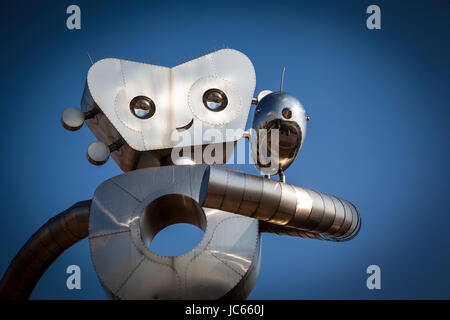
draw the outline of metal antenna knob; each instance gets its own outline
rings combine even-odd
[[[76,131],[80,129],[83,125],[85,118],[84,113],[78,108],[72,107],[68,107],[70,108],[65,109],[62,115],[61,121],[64,128],[70,131]]]
[[[89,162],[97,166],[105,164],[108,160],[110,156],[110,149],[105,143],[98,141],[90,144],[87,151],[87,157]]]
[[[257,99],[258,102],[262,100],[265,96],[273,92],[270,90],[263,90],[258,94]]]

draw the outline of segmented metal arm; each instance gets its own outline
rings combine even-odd
[[[294,236],[334,241],[343,241],[351,239],[359,232],[361,224],[359,212],[353,204],[345,200],[319,192],[248,174],[237,171],[232,168],[223,166],[211,166],[205,174],[202,187],[201,206],[222,210],[255,218],[260,220],[261,231]]]

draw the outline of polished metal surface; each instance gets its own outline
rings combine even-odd
[[[124,172],[147,167],[156,167],[173,164],[170,155],[172,149],[193,146],[206,146],[211,144],[205,132],[214,130],[220,133],[221,138],[216,140],[214,144],[225,144],[232,149],[240,136],[227,134],[231,130],[244,130],[251,104],[256,83],[254,67],[250,60],[241,52],[230,49],[222,49],[171,68],[117,59],[104,59],[96,62],[89,70],[81,104],[84,113],[96,110],[96,116],[85,121],[98,140],[108,145],[119,139],[123,139],[125,143],[117,152],[112,153],[112,157]],[[206,163],[200,159],[195,163]],[[225,158],[223,164],[229,159]]]
[[[217,112],[224,110],[227,107],[228,103],[228,99],[226,95],[223,91],[219,89],[213,88],[214,89],[209,89],[204,93],[203,98],[203,102],[206,108],[207,108],[212,111]]]
[[[249,294],[255,282],[259,269],[260,245],[260,237],[257,220],[221,210],[201,208],[199,202],[204,174],[208,167],[204,165],[195,166],[172,166],[137,170],[108,180],[98,187],[92,201],[89,238],[92,260],[102,285],[112,298],[119,299],[189,299],[244,298]],[[172,257],[159,255],[148,249],[153,237],[166,226],[181,222],[193,224],[204,230],[204,237],[194,249],[182,255]]]
[[[83,112],[78,108],[72,107],[68,107],[70,108],[65,109],[62,115],[61,121],[64,128],[70,131],[77,131],[83,126],[85,119]]]
[[[269,175],[273,175],[288,168],[295,159],[303,144],[306,133],[306,119],[305,110],[299,100],[290,94],[285,92],[277,92],[267,93],[264,91],[260,93],[262,97],[255,109],[252,124],[251,139],[252,156],[258,170],[264,174]],[[279,133],[279,138],[272,138],[272,132],[275,128]],[[276,161],[275,165],[272,161]],[[268,162],[271,162],[269,166]]]
[[[252,288],[259,269],[260,239],[259,227],[266,232],[333,241],[342,241],[354,238],[361,225],[358,211],[351,203],[322,193],[243,173],[233,167],[221,166],[191,165],[141,169],[112,178],[98,187],[92,201],[89,239],[93,264],[103,286],[113,299],[214,299],[222,297],[235,298],[245,298]],[[157,233],[166,227],[176,223],[191,223],[204,231],[204,237],[197,246],[187,253],[174,257],[158,255],[149,249],[152,240]]]
[[[154,101],[149,98],[145,96],[138,96],[134,98],[133,98],[130,103],[130,109],[134,116],[135,116],[140,119],[148,119],[152,117],[155,113],[156,111],[156,107]]]
[[[80,129],[85,121],[98,140],[88,147],[87,156],[91,164],[102,165],[111,156],[125,173],[104,182],[96,189],[92,202],[82,202],[50,220],[28,241],[13,260],[0,285],[0,299],[26,299],[43,273],[61,252],[87,235],[89,223],[89,241],[92,261],[101,284],[112,299],[242,299],[248,296],[254,285],[259,272],[261,251],[260,232],[332,241],[345,241],[354,238],[361,228],[361,218],[355,206],[348,201],[316,191],[286,184],[284,172],[297,157],[305,139],[307,118],[300,100],[283,91],[284,68],[279,92],[263,91],[254,99],[255,73],[251,60],[236,50],[222,49],[171,68],[117,59],[104,59],[95,63],[89,70],[80,109],[69,108],[64,111],[61,120],[64,127],[72,131]],[[177,223],[190,223],[205,232],[202,240],[189,252],[176,256],[160,256],[148,248],[160,230]],[[233,150],[240,137],[249,138],[253,159],[257,168],[265,177],[246,174],[234,168],[221,165],[209,166],[203,156],[204,150]],[[256,104],[251,130],[244,132],[251,104]],[[225,152],[216,158],[224,164],[232,154]],[[201,158],[188,153],[195,148],[201,152]],[[221,134],[210,140],[212,129]],[[277,173],[281,181],[269,179]],[[173,157],[172,152],[179,150],[179,157]]]
[[[87,151],[87,157],[90,163],[94,164],[95,165],[101,165],[105,163],[106,163],[110,156],[110,150],[108,146],[102,142],[98,141],[90,144]]]
[[[319,192],[290,185],[282,182],[254,176],[223,166],[210,166],[206,172],[202,183],[201,206],[227,211],[261,220],[280,227],[273,227],[274,233],[283,233],[284,227],[286,234],[293,233],[296,228],[300,232],[294,235],[309,234],[316,234],[318,238],[326,240],[341,241],[352,239],[360,230],[361,221],[359,213],[354,205],[345,200]]]
[[[257,101],[256,106],[258,102],[262,100],[265,96],[273,92],[270,90],[263,90],[260,92],[259,93],[257,97]]]

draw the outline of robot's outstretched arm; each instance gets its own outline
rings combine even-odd
[[[293,236],[297,237],[315,239],[320,240],[324,240],[338,242],[348,241],[354,238],[358,234],[361,224],[359,224],[356,230],[350,236],[343,238],[337,237],[327,236],[323,234],[313,232],[305,231],[291,227],[283,226],[260,220],[259,223],[259,228],[260,232],[265,233],[274,233],[280,235]]]
[[[352,239],[359,232],[361,225],[361,219],[358,211],[353,204],[345,200],[319,192],[290,185],[281,182],[243,173],[226,166],[211,166],[205,173],[202,189],[201,206],[217,209],[255,218],[260,220],[261,231],[272,233],[333,241],[344,241]]]
[[[91,255],[102,283],[111,297],[123,299],[142,298],[221,297],[231,292],[233,297],[246,297],[253,286],[259,263],[260,237],[259,231],[309,238],[334,241],[344,241],[353,238],[360,229],[361,219],[356,207],[348,201],[319,192],[244,173],[232,167],[197,165],[193,166],[170,166],[158,168],[148,168],[127,173],[106,181],[95,190],[94,201],[81,201],[48,221],[27,242],[12,261],[0,284],[0,299],[24,299],[28,298],[41,276],[63,251],[88,235],[91,222],[90,237]],[[188,255],[174,256],[180,269],[176,270],[167,265],[167,258],[153,253],[148,247],[155,234],[172,223],[193,223],[205,231],[204,239],[199,246]],[[186,274],[187,267],[195,254],[197,263],[203,267],[189,275],[194,285],[188,288],[191,295],[184,295],[183,291],[166,291],[167,287],[177,288],[178,278],[173,275]],[[224,272],[222,259],[229,259],[229,263],[236,263],[236,256],[247,263],[240,266],[246,270],[230,283],[229,273]],[[197,283],[208,283],[204,275],[204,266],[209,263],[209,270],[216,270],[216,277],[223,279],[222,286],[199,290],[194,288],[210,288]],[[139,291],[130,283],[130,287],[123,287],[132,272],[134,281],[145,283]],[[145,267],[145,272],[135,274],[135,266],[143,261],[151,267]],[[129,254],[135,252],[131,261],[124,261],[123,254]],[[225,252],[221,259],[210,259],[210,255]],[[121,270],[112,275],[109,271],[112,264]],[[245,286],[234,291],[234,286],[242,281]],[[255,219],[245,219],[234,214],[250,217]],[[162,265],[166,265],[165,270],[157,268]],[[167,272],[165,277],[160,276],[162,271]],[[237,230],[243,233],[236,236]]]
[[[0,300],[13,300],[28,299],[37,283],[46,270],[57,258],[62,253],[68,248],[77,242],[88,236],[89,226],[89,219],[91,200],[78,202],[63,212],[48,220],[25,244],[20,250],[11,262],[0,283]]]

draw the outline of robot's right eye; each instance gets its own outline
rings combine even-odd
[[[155,104],[151,99],[145,96],[137,96],[131,100],[130,105],[130,109],[134,116],[135,116],[140,119],[148,119],[152,117],[155,113],[156,109]]]
[[[210,110],[211,111],[217,112],[221,111],[225,109],[228,103],[228,99],[226,95],[222,90],[214,88],[215,89],[210,89],[205,92],[203,96],[203,102],[206,108]]]
[[[292,116],[292,112],[290,108],[284,108],[282,111],[282,116],[286,119],[290,119]]]

